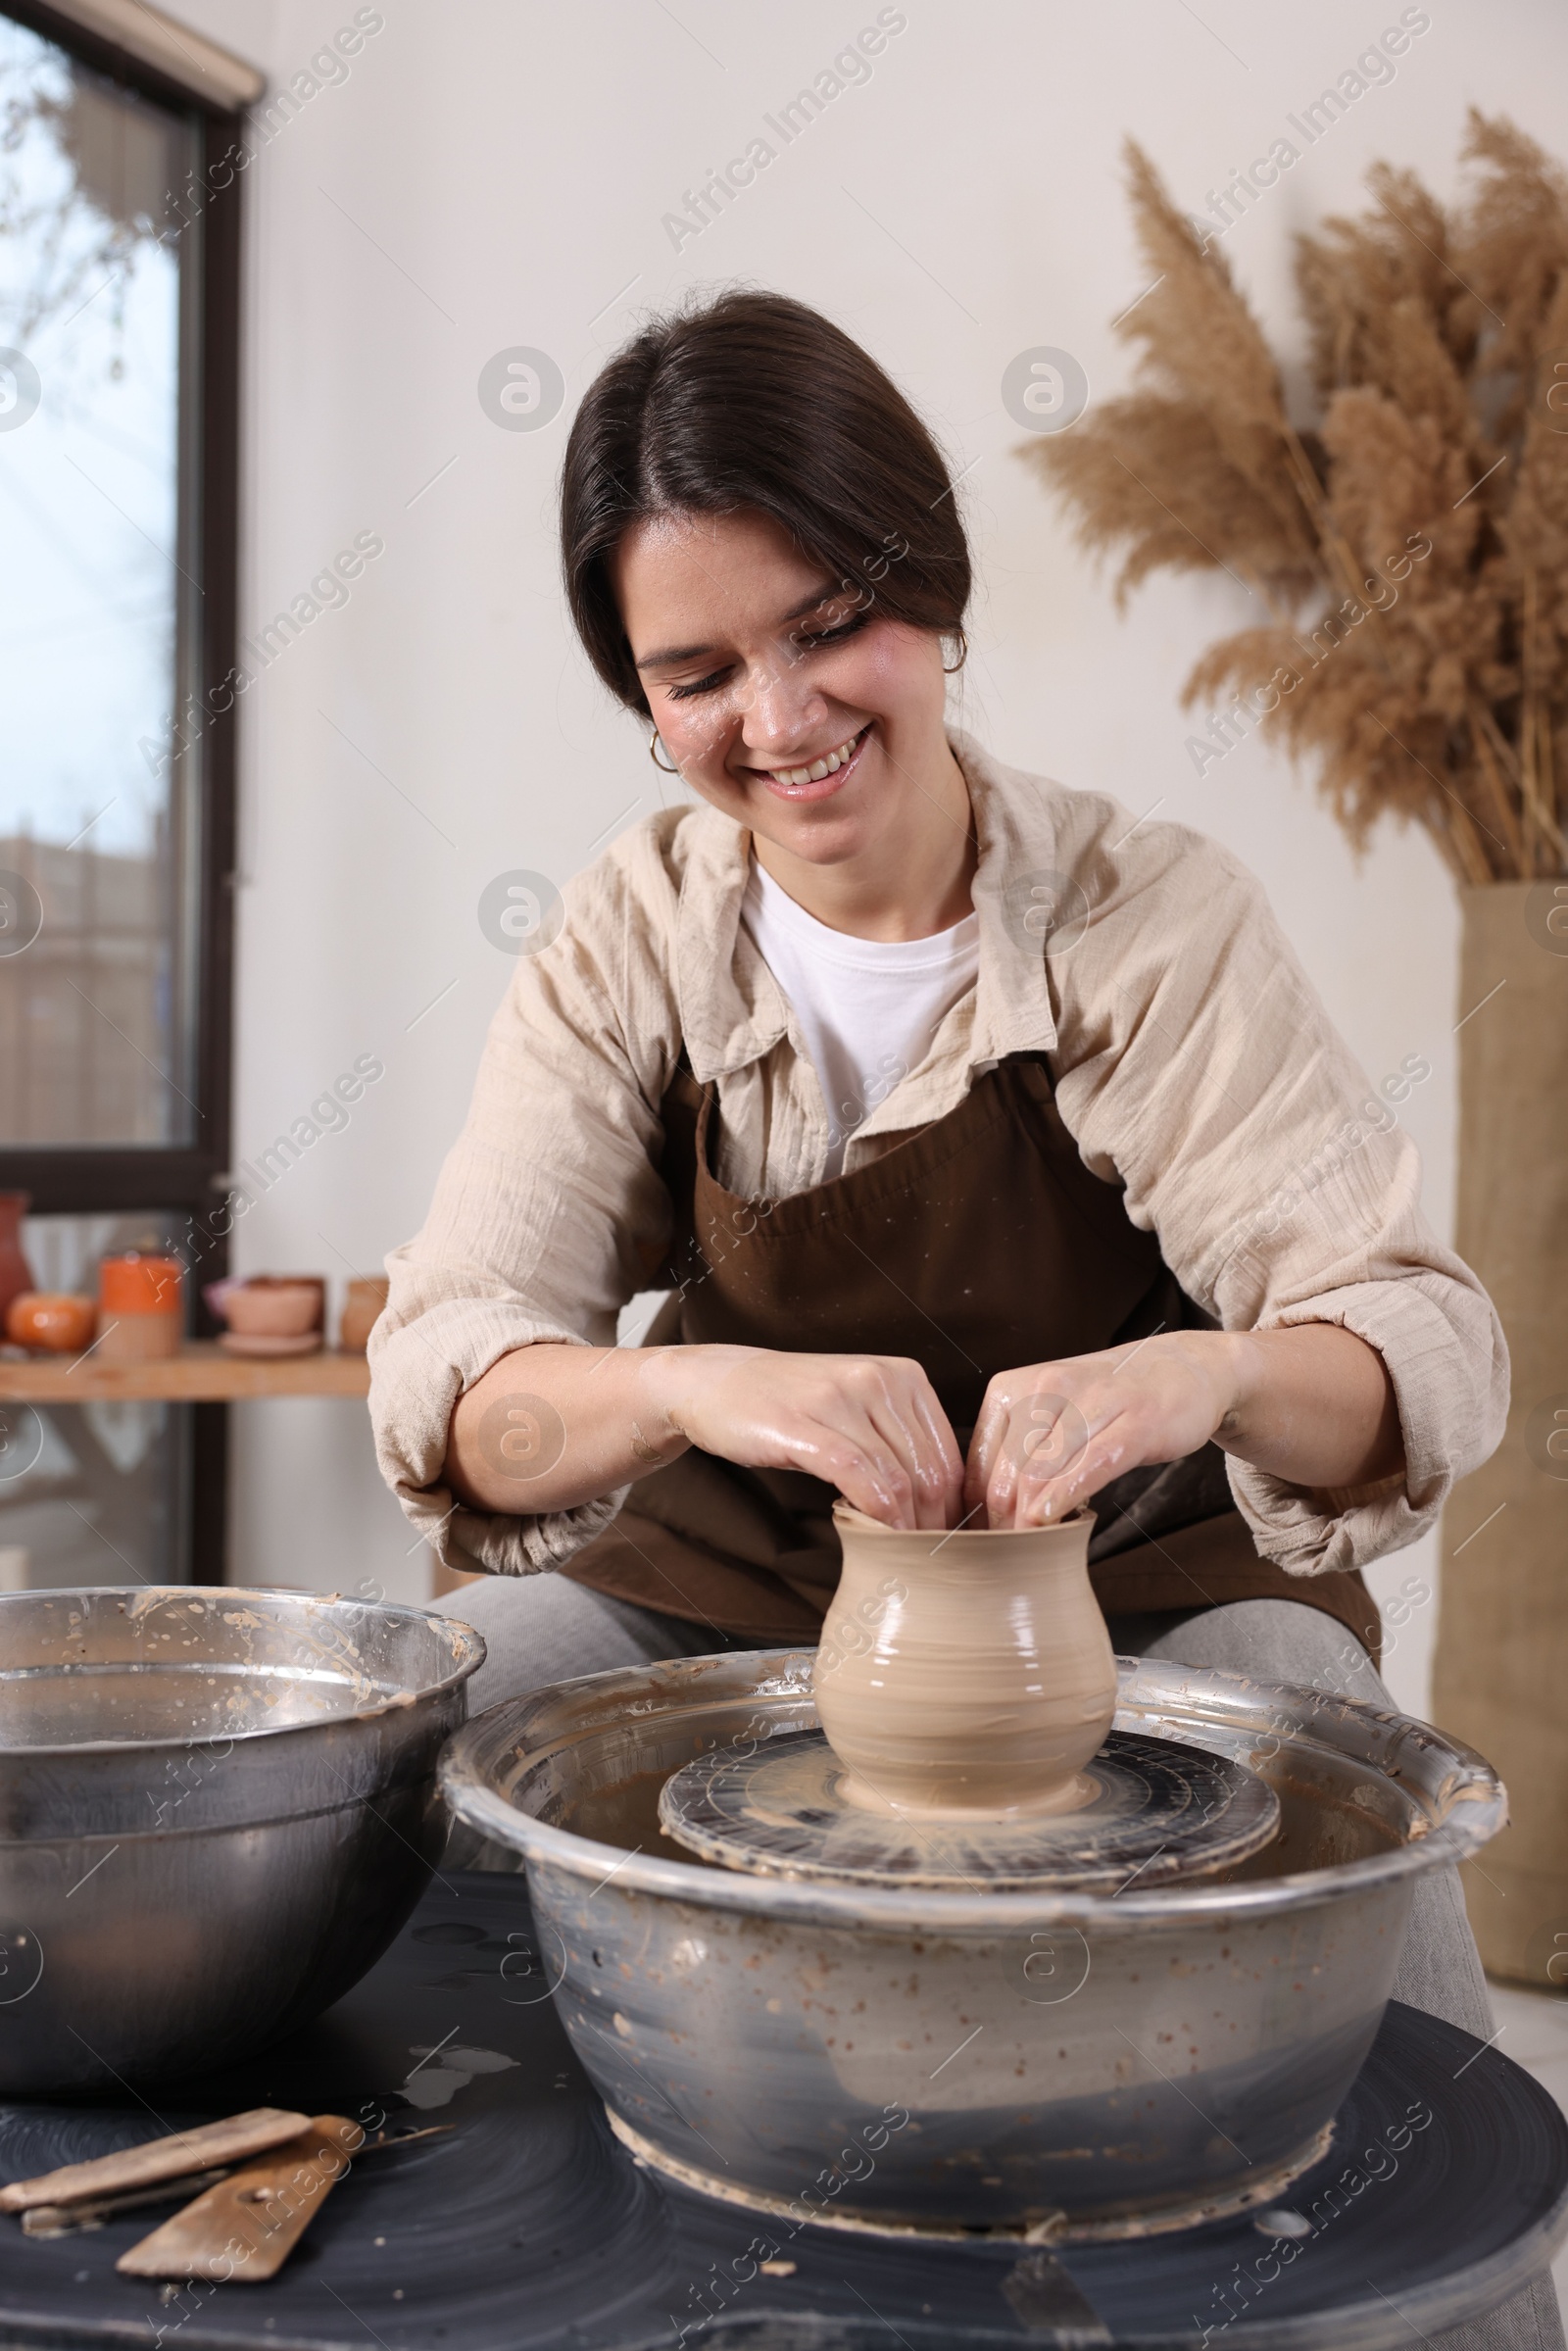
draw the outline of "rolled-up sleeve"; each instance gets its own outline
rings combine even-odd
[[[1261,1554],[1301,1575],[1358,1566],[1412,1541],[1433,1523],[1453,1482],[1488,1457],[1501,1438],[1508,1402],[1508,1356],[1498,1319],[1475,1275],[1433,1234],[1419,1208],[1419,1154],[1399,1123],[1399,1104],[1431,1070],[1418,1052],[1372,1088],[1333,1027],[1252,877],[1213,842],[1175,826],[1156,828],[1123,858],[1101,847],[1092,811],[1108,804],[1087,800],[1073,860],[1096,911],[1080,945],[1051,958],[1059,1038],[1054,1058],[1061,1111],[1089,1166],[1124,1184],[1129,1216],[1158,1234],[1164,1257],[1189,1295],[1229,1330],[1267,1330],[1310,1321],[1342,1324],[1378,1351],[1394,1387],[1406,1453],[1404,1475],[1353,1492],[1312,1493],[1230,1458],[1230,1486]]]
[[[452,1413],[459,1397],[502,1356],[539,1342],[613,1346],[618,1308],[651,1279],[668,1238],[669,1202],[656,1166],[662,1135],[658,1106],[677,1050],[664,977],[673,897],[654,834],[643,829],[565,891],[565,924],[549,948],[522,957],[490,1027],[466,1124],[441,1171],[421,1233],[386,1258],[390,1299],[372,1334],[370,1408],[379,1464],[409,1518],[451,1569],[519,1575],[560,1566],[615,1516],[625,1488],[567,1511],[501,1516],[466,1510],[442,1482]]]

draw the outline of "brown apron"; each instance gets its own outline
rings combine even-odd
[[[712,1174],[716,1097],[682,1066],[662,1103],[665,1143],[660,1168],[674,1206],[674,1246],[657,1286],[674,1288],[646,1343],[726,1343],[792,1351],[869,1352],[917,1358],[963,1444],[994,1373],[1134,1342],[1160,1329],[1216,1327],[1182,1292],[1152,1236],[1130,1223],[1119,1189],[1090,1173],[1060,1116],[1044,1060],[1026,1055],[1000,1062],[947,1117],[913,1133],[866,1166],[778,1202],[745,1201]],[[841,1571],[830,1486],[802,1472],[744,1469],[694,1448],[637,1482],[619,1517],[561,1571],[576,1581],[633,1603],[768,1643],[815,1637]],[[1378,1657],[1379,1614],[1358,1573],[1294,1577],[1258,1556],[1229,1491],[1223,1455],[1211,1443],[1183,1461],[1127,1472],[1094,1496],[1091,1581],[1106,1615],[1200,1608],[1246,1597],[1287,1597],[1330,1613]]]

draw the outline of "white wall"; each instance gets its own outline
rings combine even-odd
[[[876,15],[871,0],[799,0],[786,12],[716,0],[546,8],[532,0],[381,0],[385,21],[341,84],[313,96],[250,170],[244,610],[261,625],[362,530],[385,539],[343,610],[322,613],[244,700],[236,1146],[263,1148],[360,1052],[385,1062],[346,1131],[318,1142],[239,1228],[240,1267],[368,1269],[418,1224],[509,966],[477,929],[475,904],[492,874],[520,866],[563,877],[652,805],[657,782],[635,726],[610,710],[567,635],[557,591],[551,504],[567,419],[588,379],[639,314],[695,284],[745,278],[823,306],[873,351],[926,409],[960,465],[983,576],[963,715],[1004,757],[1215,832],[1261,873],[1288,931],[1373,1079],[1419,1050],[1435,1070],[1408,1104],[1438,1226],[1451,1214],[1455,906],[1436,856],[1419,836],[1384,835],[1359,869],[1307,785],[1250,743],[1197,779],[1176,696],[1196,654],[1250,614],[1229,581],[1154,582],[1124,620],[1011,450],[1021,437],[998,399],[1006,361],[1040,343],[1077,354],[1100,396],[1128,381],[1128,359],[1106,323],[1145,284],[1120,184],[1119,142],[1133,132],[1188,208],[1257,153],[1398,14],[1397,0],[1323,0],[1312,10],[1130,0],[1092,10],[1031,0],[911,0],[869,83],[849,90],[678,256],[661,219]],[[1374,157],[1411,163],[1450,193],[1466,104],[1505,111],[1550,144],[1568,73],[1568,17],[1543,0],[1430,0],[1431,28],[1227,237],[1225,249],[1293,367],[1300,349],[1288,279],[1293,232],[1355,204]],[[259,1403],[235,1411],[235,1566],[244,1579],[423,1592],[426,1568],[375,1475],[357,1409]],[[181,0],[187,17],[286,83],[354,10],[353,0]],[[565,409],[541,431],[503,431],[480,410],[476,379],[492,354],[517,344],[547,350],[565,372]],[[1392,1673],[1405,1702],[1424,1706],[1433,1605],[1400,1638]],[[1378,1572],[1383,1587],[1435,1571],[1430,1544]]]

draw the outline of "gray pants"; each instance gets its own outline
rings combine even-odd
[[[442,1612],[476,1627],[487,1641],[488,1657],[469,1685],[470,1713],[554,1682],[619,1667],[757,1645],[697,1624],[633,1607],[552,1574],[466,1586],[439,1602]],[[1320,1611],[1296,1601],[1254,1598],[1199,1612],[1112,1618],[1108,1625],[1116,1651],[1161,1658],[1189,1667],[1244,1674],[1255,1680],[1301,1684],[1394,1709],[1394,1701],[1368,1658],[1346,1629]],[[1485,1979],[1467,1920],[1458,1876],[1450,1870],[1420,1880],[1392,1996],[1487,2040],[1494,2029]],[[1481,2321],[1431,2339],[1434,2351],[1563,2351],[1564,2338],[1552,2278],[1544,2272],[1521,2294]],[[512,1867],[515,1862],[459,1829],[448,1854],[454,1864]]]

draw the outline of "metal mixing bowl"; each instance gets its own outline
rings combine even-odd
[[[1484,1760],[1420,1723],[1317,1693],[1143,1660],[1121,1660],[1117,1727],[1193,1743],[1252,1765],[1279,1792],[1283,1825],[1275,1843],[1221,1877],[1109,1895],[863,1889],[738,1874],[683,1856],[658,1830],[657,1791],[669,1773],[711,1747],[812,1725],[811,1653],[768,1651],[685,1660],[586,1678],[489,1710],[453,1740],[440,1773],[449,1803],[474,1828],[525,1856],[540,1939],[508,1961],[513,1997],[544,1996],[547,1985],[617,2131],[640,2157],[719,2196],[795,2217],[953,2233],[991,2229],[1073,2241],[1177,2226],[1273,2198],[1317,2156],[1382,2018],[1418,1878],[1476,1850],[1506,1822],[1504,1791]]]
[[[229,2061],[314,2016],[348,1989],[379,1956],[414,1907],[442,1846],[447,1823],[434,1781],[439,1749],[466,1717],[466,1683],[485,1652],[470,1629],[416,1609],[246,1589],[174,1587],[0,1593],[0,2093],[18,2095],[179,2074]]]

